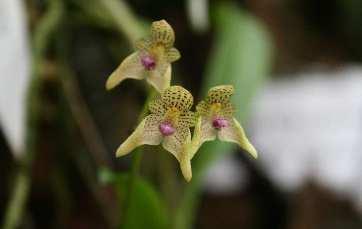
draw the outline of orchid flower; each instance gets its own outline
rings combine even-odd
[[[185,146],[191,142],[191,136],[190,127],[194,125],[195,115],[190,110],[193,104],[193,95],[181,86],[171,86],[165,90],[153,101],[149,105],[150,114],[146,117],[142,121],[135,130],[118,148],[116,154],[117,157],[125,155],[129,153],[137,147],[144,144],[149,145],[158,145],[162,144],[163,148],[176,157],[180,164],[182,172],[186,180],[191,179],[191,166],[188,158],[186,154]]]
[[[128,78],[137,79],[139,80],[144,79],[158,91],[161,92],[165,89],[170,86],[171,74],[171,63],[179,59],[180,55],[179,51],[173,47],[175,39],[175,35],[171,26],[164,20],[152,22],[150,32],[150,36],[137,41],[135,45],[136,51],[124,59],[114,72],[109,77],[106,83],[106,88],[109,90],[120,84],[124,80]]]
[[[230,97],[234,92],[233,86],[229,85],[222,85],[211,88],[208,92],[208,94],[205,100],[200,102],[196,107],[198,118],[195,126],[194,135],[188,151],[189,157],[191,159],[199,148],[204,142],[214,140],[217,138],[222,141],[233,142],[237,144],[242,148],[248,152],[255,158],[257,158],[257,152],[246,136],[243,129],[237,120],[233,117],[234,113],[234,108],[230,101]]]

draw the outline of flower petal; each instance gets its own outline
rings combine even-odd
[[[142,38],[135,42],[135,45],[134,45],[136,49],[140,51],[144,51],[149,52],[149,51],[152,47],[152,40],[148,38]]]
[[[116,152],[116,156],[119,157],[127,154],[134,150],[137,147],[144,144],[151,145],[158,145],[162,142],[163,137],[158,128],[159,124],[162,120],[162,116],[151,114],[146,117],[138,126],[134,132],[120,145]]]
[[[190,111],[185,111],[187,112],[184,112],[179,116],[178,121],[178,126],[189,127],[187,128],[194,126],[195,124],[195,113]]]
[[[180,162],[180,168],[183,175],[186,181],[189,182],[191,180],[192,176],[192,174],[191,161],[187,150],[184,150],[182,153],[181,152],[179,164]]]
[[[174,32],[172,28],[167,22],[166,20],[160,20],[152,23],[151,28],[151,37],[153,42],[157,44],[161,44],[165,47],[167,48],[171,48],[173,45],[175,40],[175,36]]]
[[[113,88],[123,81],[124,80],[128,78],[137,79],[142,79],[144,78],[145,70],[142,64],[141,63],[138,52],[135,52],[130,55],[122,61],[122,62],[117,68],[109,77],[107,80],[106,85],[107,90],[109,90]]]
[[[209,89],[208,94],[206,100],[207,103],[211,104],[215,103],[219,103],[223,104],[229,102],[230,98],[230,96],[234,93],[234,89],[232,85],[219,85],[221,86],[216,86]]]
[[[210,110],[210,105],[204,101],[201,101],[197,104],[196,109],[197,113],[202,116],[207,116],[211,115]]]
[[[211,122],[210,118],[203,116],[199,116],[198,118],[195,126],[193,138],[191,144],[188,149],[189,154],[191,160],[193,157],[204,142],[209,141],[215,140],[217,134],[217,130],[214,129]]]
[[[157,67],[153,70],[151,70],[146,78],[147,82],[151,84],[158,92],[161,92],[170,86],[171,78],[171,66],[170,64],[166,64],[166,65],[161,67],[158,65],[155,66]]]
[[[164,107],[161,99],[159,98],[157,98],[155,99],[149,103],[149,109],[151,113],[160,115],[164,115],[164,114],[166,111]]]
[[[243,129],[239,123],[234,117],[230,121],[231,126],[230,124],[228,127],[223,128],[218,131],[218,136],[220,140],[225,141],[237,143],[239,146],[248,152],[255,158],[257,158],[257,152],[253,146],[249,141],[247,138]]]
[[[164,139],[162,145],[164,149],[168,151],[176,157],[179,162],[181,161],[181,155],[184,151],[185,152],[185,145],[191,142],[191,133],[189,128],[181,127],[176,127],[176,132],[172,135],[164,137]]]
[[[166,58],[169,63],[171,63],[179,59],[180,59],[181,55],[179,51],[175,48],[173,48],[169,49],[166,53]]]
[[[201,127],[201,141],[202,143],[206,141],[210,141],[215,140],[217,132],[213,126],[212,127],[212,122],[209,118],[203,117],[202,116]]]
[[[180,111],[187,111],[192,107],[193,101],[193,97],[191,93],[184,88],[180,86],[171,86],[162,92],[161,97],[163,103],[165,107],[170,108],[175,107],[173,108],[177,108]]]
[[[232,106],[231,102],[225,102],[226,103],[223,103],[220,111],[220,115],[223,117],[228,118],[234,117],[233,116],[235,112],[235,109],[233,105]]]

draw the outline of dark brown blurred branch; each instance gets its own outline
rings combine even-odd
[[[98,167],[111,167],[111,162],[108,157],[107,158],[108,153],[102,138],[98,130],[96,125],[93,120],[92,116],[80,92],[78,84],[72,71],[67,67],[66,63],[61,62],[65,60],[62,58],[59,68],[60,75],[59,76],[60,81],[64,90],[65,95],[70,107],[72,113],[87,147]]]

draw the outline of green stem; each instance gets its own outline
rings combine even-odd
[[[125,224],[127,219],[128,219],[130,212],[132,196],[135,185],[139,172],[141,166],[142,156],[142,148],[139,147],[139,148],[135,150],[132,157],[131,172],[128,179],[128,188],[124,199],[123,210],[123,219],[124,217],[123,225]],[[138,118],[138,122],[140,122],[145,118],[148,113],[148,104],[154,97],[156,93],[152,88],[151,91],[148,92],[148,96],[145,103],[144,104],[141,113]]]
[[[23,213],[23,209],[25,204],[29,190],[30,186],[30,180],[28,175],[26,171],[20,170],[17,175],[13,189],[14,189],[12,196],[9,202],[5,216],[5,220],[2,228],[5,229],[10,229],[15,228],[17,227],[21,217]]]
[[[169,154],[164,148],[158,155],[159,163],[159,172],[158,170],[159,176],[160,188],[165,199],[168,204],[167,208],[170,213],[170,216],[173,216],[176,211],[179,198],[180,194],[181,187],[179,181],[177,178],[177,170],[175,162],[173,156]]]
[[[32,76],[28,90],[27,105],[27,126],[26,147],[27,151],[24,157],[20,158],[20,167],[16,176],[11,197],[10,198],[6,211],[2,228],[5,229],[10,229],[17,228],[22,220],[21,220],[30,188],[30,175],[32,162],[36,152],[36,148],[37,132],[36,128],[39,109],[39,91],[41,84],[40,76],[42,68],[42,62],[49,44],[50,36],[53,34],[54,30],[60,21],[63,9],[61,1],[57,0],[50,1],[49,8],[45,15],[44,15],[34,33],[33,48],[33,63]]]
[[[130,44],[134,41],[138,39],[144,34],[145,30],[141,25],[139,21],[135,16],[129,7],[124,1],[120,0],[99,0],[92,5],[94,6],[89,5],[89,1],[75,1],[80,5],[84,11],[86,11],[101,21],[104,20],[111,20],[118,31],[126,37]],[[123,218],[126,219],[128,218],[130,210],[132,195],[134,188],[135,184],[141,164],[142,156],[142,151],[139,147],[133,154],[131,167],[131,171],[129,177],[128,189],[124,198],[123,211]],[[150,92],[147,100],[139,117],[139,122],[147,115],[148,109],[147,105],[149,100],[153,97],[154,92]],[[103,8],[106,13],[98,14],[97,11],[98,11],[97,7]]]

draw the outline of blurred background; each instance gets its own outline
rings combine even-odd
[[[362,0],[179,0],[174,1],[118,0],[0,0],[0,7],[0,183],[0,215],[1,229],[20,228],[165,228],[188,229],[194,228],[293,229],[362,229]],[[217,141],[204,144],[192,161],[193,179],[189,184],[184,181],[174,158],[160,147],[142,146],[141,170],[129,194],[129,175],[132,155],[116,159],[114,153],[119,144],[133,131],[147,96],[147,86],[143,81],[127,80],[109,93],[104,87],[107,77],[132,50],[134,41],[146,34],[151,22],[165,18],[173,27],[176,34],[176,46],[183,57],[173,64],[173,84],[182,85],[193,93],[196,102],[204,97],[209,87],[221,84],[233,84],[236,90],[233,100],[238,117],[259,153],[259,159],[255,160],[234,145]]]

